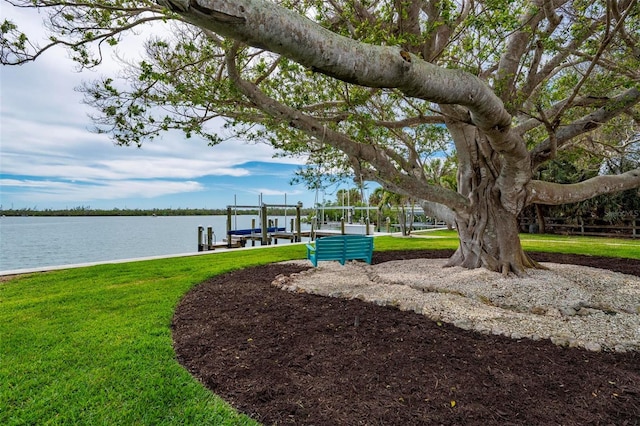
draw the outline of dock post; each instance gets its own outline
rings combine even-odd
[[[208,246],[208,250],[212,250],[214,249],[213,244],[213,232],[212,227],[208,227],[207,230],[207,236]]]
[[[254,230],[256,229],[256,222],[255,218],[252,218],[251,227],[252,231],[251,232],[251,245],[254,246],[255,246]]]
[[[292,242],[297,242],[298,235],[295,232],[295,220],[293,217],[290,221],[290,231],[292,236],[291,241]]]
[[[198,226],[198,252],[199,252],[203,251],[203,247],[204,248],[202,240],[203,236],[203,232],[204,228],[202,226]]]
[[[277,236],[278,230],[278,218],[275,218],[274,221],[275,232]],[[274,235],[273,239],[274,245],[277,245],[277,239]]]
[[[302,241],[301,236],[301,213],[302,203],[298,201],[296,208],[296,232],[297,236],[295,240],[296,242],[300,242]],[[292,233],[293,231],[293,226],[292,228]]]
[[[261,209],[261,226],[262,236],[261,245],[266,245],[268,244],[267,231],[267,208],[265,204],[262,204]]]
[[[227,220],[226,227],[227,247],[230,248],[232,247],[231,235],[230,233],[232,229],[232,222],[231,218],[232,216],[231,214],[232,210],[230,206],[228,206],[227,209]]]

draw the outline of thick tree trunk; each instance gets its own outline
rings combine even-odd
[[[483,267],[506,275],[512,272],[521,276],[527,268],[540,268],[541,266],[524,253],[520,243],[517,217],[520,211],[514,211],[513,206],[525,206],[524,199],[509,198],[510,208],[506,208],[503,203],[505,192],[513,191],[513,187],[504,187],[515,180],[509,174],[517,171],[502,168],[503,158],[491,149],[487,139],[477,128],[457,121],[447,123],[456,144],[458,155],[458,191],[469,199],[469,207],[463,211],[455,211],[455,223],[460,239],[460,247],[448,262],[448,266],[461,266],[467,268],[478,268]],[[526,196],[523,191],[518,194],[509,193],[521,197]]]
[[[473,212],[470,217],[457,217],[456,224],[461,246],[449,260],[446,266],[461,266],[467,268],[478,268],[483,267],[506,275],[510,273],[522,275],[527,268],[543,268],[539,264],[530,258],[523,250],[520,242],[518,221],[516,216],[502,208],[500,204],[489,198],[482,207]]]

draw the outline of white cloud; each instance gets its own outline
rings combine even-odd
[[[248,145],[240,141],[227,141],[213,147],[208,147],[205,141],[196,139],[184,139],[180,133],[173,132],[156,141],[144,144],[142,148],[116,146],[104,135],[99,135],[66,123],[54,124],[36,122],[25,119],[2,116],[2,173],[47,178],[106,179],[155,178],[195,178],[205,176],[246,176],[251,172],[240,165],[252,161],[259,161],[300,164],[301,159],[273,159],[273,149],[265,144]]]
[[[28,202],[42,202],[66,200],[75,201],[80,200],[84,202],[99,200],[137,198],[150,198],[167,195],[201,191],[205,189],[203,185],[195,181],[175,182],[160,180],[138,181],[129,180],[125,181],[94,182],[89,184],[73,182],[22,180],[15,179],[1,179],[0,186],[7,188],[20,189],[25,189],[20,195],[16,196],[16,200]]]
[[[266,196],[271,196],[298,195],[303,193],[303,191],[297,190],[283,189],[261,188],[256,188],[252,191],[257,194],[262,194]]]
[[[197,138],[186,139],[181,132],[171,132],[139,149],[134,147],[117,147],[107,136],[89,132],[92,125],[88,115],[94,111],[82,103],[82,95],[74,90],[84,81],[118,73],[119,64],[111,58],[112,52],[106,52],[104,64],[95,71],[74,72],[75,66],[62,49],[53,49],[39,58],[36,62],[14,67],[0,67],[2,95],[0,99],[0,172],[4,178],[0,182],[0,193],[3,203],[8,204],[15,200],[29,204],[50,202],[71,203],[93,200],[113,200],[155,197],[204,191],[206,187],[202,182],[207,176],[244,178],[256,173],[266,177],[259,185],[264,189],[246,188],[247,192],[279,195],[297,193],[291,187],[275,190],[267,188],[269,175],[284,180],[281,172],[274,169],[246,167],[247,162],[303,164],[305,158],[273,158],[274,150],[265,144],[250,145],[236,140],[227,141],[210,148],[205,141]],[[43,35],[40,15],[31,11],[8,7],[3,9],[4,17],[15,20],[34,40]],[[130,37],[116,47],[119,53],[129,59],[137,58],[146,33],[136,37]],[[223,185],[232,185],[226,180]],[[281,182],[272,186],[283,186]]]

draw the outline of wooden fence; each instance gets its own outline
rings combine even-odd
[[[617,224],[612,224],[601,219],[565,218],[545,218],[544,232],[550,234],[593,236],[630,238],[640,238],[640,218],[634,217],[626,219],[619,220]],[[535,218],[521,218],[520,223],[521,231],[527,233],[536,233],[540,232],[540,228]]]

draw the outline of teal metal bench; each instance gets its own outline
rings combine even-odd
[[[316,268],[318,261],[332,260],[337,261],[344,265],[347,260],[363,260],[369,264],[372,262],[373,242],[373,237],[355,235],[341,235],[337,236],[325,237],[316,240],[314,245],[307,244],[307,257]]]

